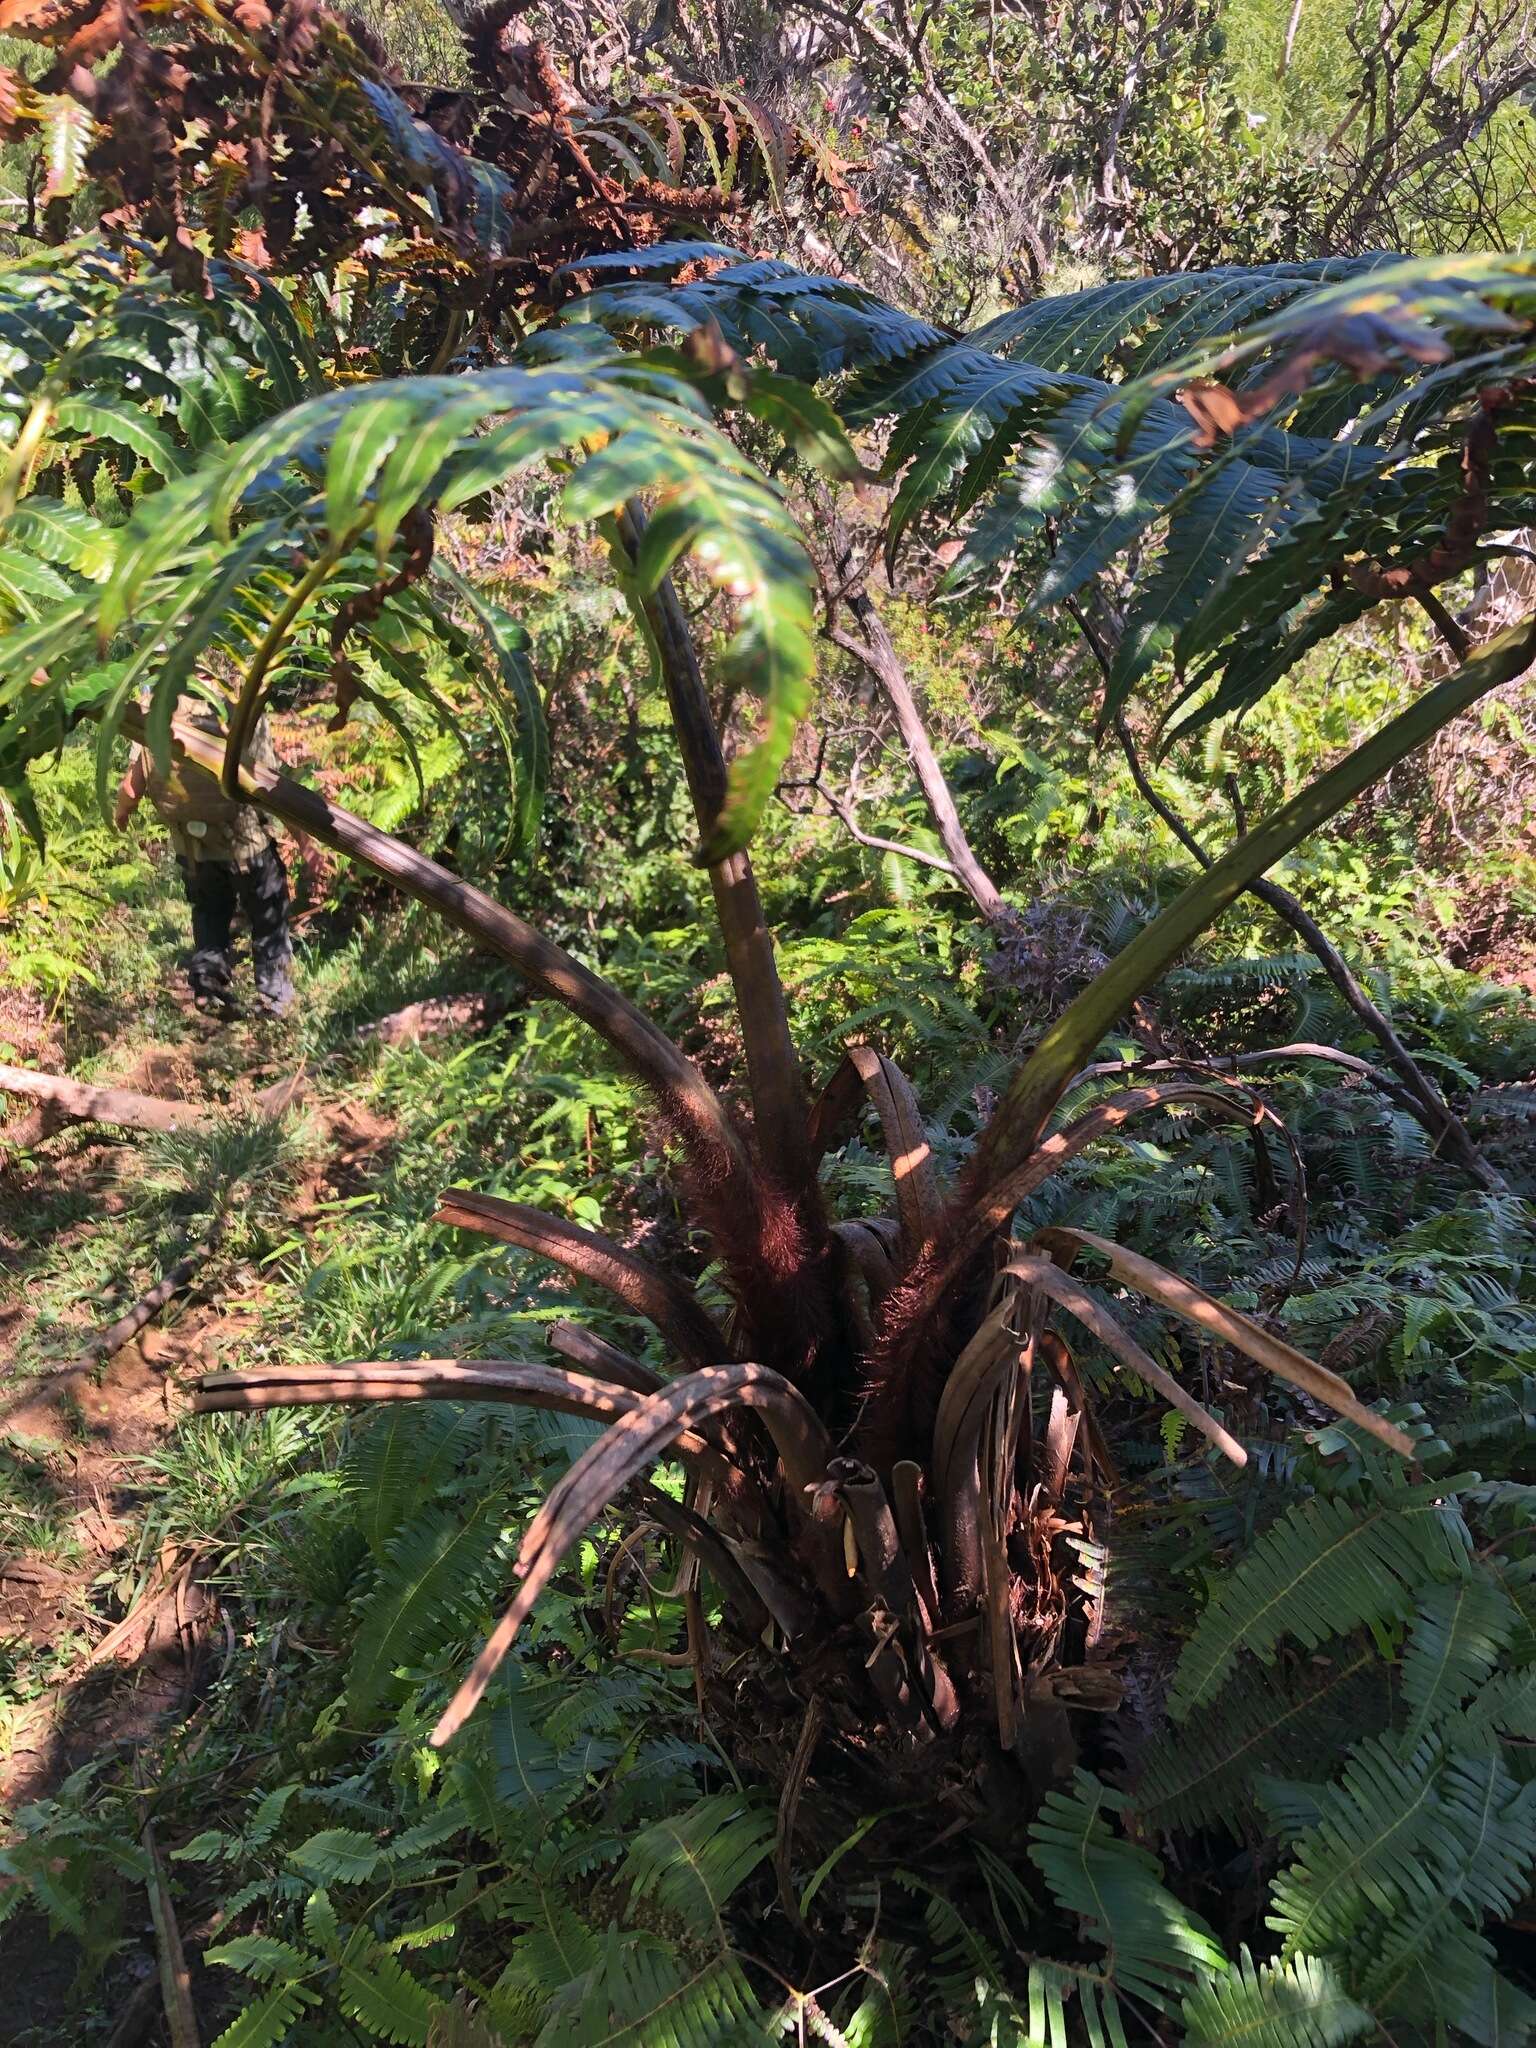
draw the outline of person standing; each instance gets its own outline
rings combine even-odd
[[[259,1008],[271,1015],[283,1016],[293,1000],[288,874],[263,814],[247,803],[226,796],[215,774],[180,755],[161,770],[146,747],[138,746],[119,788],[114,817],[122,830],[144,796],[167,828],[191,912],[194,949],[187,973],[198,1009],[229,1015],[235,1010],[232,923],[237,906],[245,913],[250,932],[253,970]],[[257,722],[245,759],[247,765],[276,769],[279,763],[265,716]],[[200,700],[183,699],[177,714],[207,731],[223,731],[217,716]],[[300,842],[301,857],[308,859],[308,841]]]

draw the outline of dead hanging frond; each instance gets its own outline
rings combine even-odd
[[[872,1105],[880,1121],[891,1165],[903,1247],[909,1258],[915,1256],[937,1231],[943,1203],[918,1100],[909,1082],[894,1063],[870,1046],[853,1045],[831,1077],[813,1109],[811,1120],[811,1150],[820,1157],[843,1141],[852,1129],[864,1099]]]
[[[1141,1255],[1090,1232],[1066,1227],[1041,1232],[1037,1240],[1063,1268],[1070,1266],[1080,1250],[1097,1253],[1107,1260],[1109,1279],[1160,1305],[1205,1335],[1227,1345],[1304,1394],[1309,1399],[1367,1433],[1404,1458],[1415,1456],[1414,1441],[1402,1430],[1362,1404],[1345,1381],[1242,1313],[1216,1300],[1200,1288]]]
[[[521,1588],[432,1732],[432,1743],[443,1746],[473,1713],[525,1621],[568,1550],[624,1488],[666,1454],[684,1433],[694,1431],[715,1416],[740,1408],[758,1412],[772,1438],[783,1469],[793,1516],[807,1540],[823,1590],[837,1596],[836,1564],[812,1519],[807,1497],[825,1476],[831,1446],[813,1409],[787,1381],[764,1367],[748,1363],[713,1367],[691,1373],[644,1400],[592,1445],[558,1482],[525,1534],[516,1565]]]
[[[550,1260],[568,1272],[616,1296],[626,1308],[648,1319],[683,1357],[694,1365],[730,1355],[727,1337],[694,1297],[692,1291],[603,1235],[525,1205],[464,1189],[451,1189],[442,1198],[434,1221],[483,1234]]]
[[[152,244],[184,289],[204,289],[203,233],[215,252],[288,277],[353,261],[436,297],[441,312],[466,307],[495,313],[575,257],[652,244],[678,226],[710,226],[758,200],[782,206],[790,179],[828,184],[830,170],[814,146],[744,95],[706,88],[597,105],[576,94],[506,0],[471,15],[464,30],[473,83],[463,91],[401,80],[367,30],[314,0],[162,0],[146,15],[133,0],[15,0],[5,10],[6,31],[46,53],[40,77],[0,76],[0,134],[74,152],[73,181],[49,171],[45,197],[68,197],[83,174],[99,189],[107,231]]]

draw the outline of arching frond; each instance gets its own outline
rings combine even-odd
[[[750,750],[738,758],[717,839],[728,848],[750,835],[806,702],[812,655],[808,568],[795,526],[777,491],[714,425],[692,384],[661,363],[584,350],[569,358],[452,377],[388,380],[312,399],[265,422],[232,448],[157,492],[119,536],[102,599],[83,588],[71,603],[0,638],[0,715],[44,663],[80,661],[98,632],[135,651],[99,672],[95,690],[108,734],[140,681],[153,691],[149,731],[163,743],[176,697],[208,654],[224,656],[244,678],[229,743],[238,755],[279,663],[309,634],[334,649],[336,604],[414,625],[421,616],[412,583],[424,571],[422,520],[449,513],[537,462],[556,459],[570,465],[562,502],[569,517],[600,522],[637,491],[653,492],[656,504],[633,580],[637,596],[650,592],[680,557],[690,552],[724,593],[734,628],[724,661],[763,702],[768,764]],[[523,727],[535,752],[543,740],[525,698]],[[473,658],[473,638],[448,634],[452,650]],[[504,638],[496,638],[486,672],[507,658]],[[47,744],[54,735],[28,727],[29,745]],[[433,615],[434,639],[444,639],[442,614]]]
[[[1256,1965],[1245,1947],[1234,1969],[1226,1976],[1212,1976],[1183,2002],[1186,2048],[1300,2048],[1337,2048],[1376,2026],[1372,2013],[1345,1993],[1332,1966],[1311,1956]]]
[[[1184,1721],[1218,1694],[1243,1650],[1269,1662],[1282,1641],[1290,1637],[1312,1648],[1361,1626],[1407,1617],[1421,1587],[1431,1582],[1455,1582],[1467,1572],[1468,1538],[1456,1505],[1394,1472],[1383,1473],[1365,1498],[1352,1492],[1311,1499],[1290,1509],[1220,1581],[1180,1659],[1169,1703],[1176,1719]]]
[[[1383,599],[1411,595],[1467,570],[1498,534],[1529,523],[1534,491],[1523,462],[1500,459],[1500,448],[1518,448],[1529,408],[1536,265],[1525,255],[1399,261],[1385,256],[1124,281],[1034,303],[965,337],[939,334],[855,285],[710,253],[705,276],[669,289],[657,281],[681,259],[614,256],[641,276],[600,288],[573,311],[612,325],[690,327],[711,319],[741,348],[757,348],[798,375],[836,380],[842,415],[853,423],[891,422],[886,470],[898,483],[889,526],[892,547],[919,518],[974,519],[956,580],[1018,554],[1037,558],[1053,532],[1033,603],[1058,604],[1132,547],[1143,550],[1136,597],[1114,662],[1107,712],[1158,667],[1174,676],[1169,712],[1190,704],[1182,730],[1256,701],[1315,643]]]

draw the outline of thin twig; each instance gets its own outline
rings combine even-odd
[[[1268,877],[1258,877],[1247,890],[1299,935],[1354,1016],[1381,1046],[1388,1064],[1404,1084],[1403,1106],[1427,1132],[1437,1150],[1443,1150],[1485,1187],[1494,1190],[1503,1184],[1482,1157],[1467,1131],[1400,1039],[1390,1021],[1369,996],[1326,933],[1295,896]],[[1111,722],[1134,782],[1142,798],[1203,869],[1211,868],[1211,858],[1179,813],[1150,781],[1123,713],[1117,712]],[[1107,681],[1110,668],[1109,649],[1080,606],[1067,605]],[[1240,799],[1237,814],[1240,832],[1244,821]]]
[[[162,1857],[152,1824],[148,1790],[141,1760],[135,1767],[143,1816],[140,1839],[151,1864],[147,1889],[155,1933],[161,1990],[172,2048],[200,2048],[200,2039],[190,1986],[190,1977]]]
[[[775,1865],[780,1903],[796,1932],[807,1939],[809,1934],[793,1886],[791,1861],[797,1812],[812,1758],[825,1718],[825,1704],[817,1693],[808,1704],[778,1808],[775,1850]]]

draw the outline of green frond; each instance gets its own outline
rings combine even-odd
[[[1536,2032],[1536,2001],[1500,1971],[1494,1945],[1461,1920],[1433,1913],[1427,1926],[1409,1919],[1389,1937],[1387,1956],[1369,1973],[1365,1988],[1390,2024],[1400,2028],[1422,2024],[1426,2017],[1483,2048],[1524,2048]]]
[[[1391,258],[1372,256],[1363,258],[1329,258],[1307,263],[1239,266],[1122,280],[1064,295],[1046,297],[997,317],[969,337],[976,345],[1004,354],[1026,353],[1034,362],[1087,375],[1136,375],[1154,367],[1163,357],[1228,333],[1261,308],[1288,303],[1326,283],[1380,267]]]
[[[707,1796],[685,1812],[656,1822],[635,1838],[626,1860],[625,1873],[634,1899],[651,1899],[695,1929],[712,1922],[718,1925],[727,1901],[773,1850],[773,1822],[770,1814],[745,1805],[738,1794],[723,1793]]]
[[[343,2011],[371,2038],[412,2048],[426,2048],[430,2025],[439,2001],[392,1956],[376,1948],[360,1956],[344,1955],[337,1965],[337,1995]]]
[[[429,2031],[427,2048],[506,2048],[506,2037],[492,2025],[483,2010],[470,2010],[468,2006],[456,2000],[451,2006],[440,2007],[434,2015]]]
[[[474,1421],[441,1404],[401,1404],[377,1409],[362,1423],[339,1466],[338,1477],[349,1498],[352,1513],[375,1556],[383,1558],[389,1539],[413,1510],[430,1500],[464,1455],[479,1431]]]
[[[735,1958],[725,1956],[694,1965],[666,1945],[610,1929],[597,1965],[565,1994],[555,1997],[535,2048],[724,2048],[764,2048],[777,2037]]]
[[[918,2014],[912,1983],[912,1957],[910,1951],[890,1941],[881,1941],[861,1959],[864,1989],[858,2004],[840,2028],[849,2048],[907,2048],[917,2037]]]
[[[1235,457],[1207,479],[1172,519],[1154,569],[1143,577],[1114,662],[1105,697],[1104,718],[1111,717],[1154,663],[1177,648],[1181,633],[1212,594],[1259,544],[1273,519],[1284,514],[1275,502],[1284,482],[1278,473]]]
[[[713,320],[730,344],[745,353],[759,348],[782,372],[813,380],[898,362],[946,342],[943,330],[895,308],[852,281],[804,272],[777,260],[741,260],[718,269],[707,279],[668,289],[653,281],[696,257],[698,244],[667,245],[584,260],[572,268],[591,272],[623,268],[636,272],[640,282],[608,285],[572,304],[566,316],[618,327],[636,324],[686,331]],[[706,253],[723,253],[713,244]]]
[[[375,1840],[355,1829],[333,1828],[320,1831],[289,1851],[287,1860],[307,1878],[322,1885],[363,1882],[375,1874],[382,1859],[382,1850]]]
[[[1080,1769],[1072,1793],[1050,1792],[1030,1828],[1029,1858],[1041,1870],[1060,1909],[1079,1918],[1085,1937],[1105,1949],[1107,1978],[1119,1991],[1163,2009],[1202,1970],[1222,1968],[1225,1957],[1210,1931],[1164,1887],[1160,1863],[1148,1851],[1113,1834],[1105,1815],[1124,1815],[1131,1801]]]
[[[1376,2026],[1372,2013],[1345,1993],[1332,1966],[1310,1955],[1256,1965],[1245,1946],[1231,1972],[1213,1976],[1184,2000],[1184,2048],[1272,2048],[1337,2048]]]
[[[515,1900],[519,1917],[527,1923],[511,1944],[511,1952],[491,1991],[491,2006],[499,2022],[520,2038],[533,2038],[553,2000],[588,1978],[600,1966],[605,1942],[558,1890],[542,1884],[520,1888],[525,1895]]]
[[[1373,599],[1344,573],[1358,559],[1390,566],[1422,555],[1451,524],[1464,483],[1459,453],[1490,381],[1509,391],[1499,430],[1516,435],[1526,414],[1536,276],[1525,254],[1471,260],[1364,258],[1120,281],[1006,314],[968,337],[940,335],[853,285],[792,273],[782,264],[728,264],[706,280],[668,289],[657,281],[675,261],[597,292],[567,315],[622,325],[688,327],[713,318],[733,342],[805,377],[839,380],[838,406],[852,424],[894,420],[886,472],[899,480],[888,533],[892,547],[920,516],[962,521],[980,508],[952,580],[960,581],[1042,541],[1045,516],[1056,521],[1054,551],[1033,601],[1058,604],[1129,547],[1145,548],[1139,594],[1108,693],[1111,710],[1157,666],[1173,664],[1185,731],[1256,701],[1312,646],[1368,609]],[[1261,376],[1313,351],[1296,383],[1278,383],[1269,406],[1202,441],[1174,395],[1220,372],[1234,409]],[[1486,531],[1525,525],[1531,500],[1522,465],[1493,464]],[[1387,381],[1349,375],[1356,354],[1372,354],[1393,367]],[[1306,372],[1333,355],[1346,366],[1308,393]]]
[[[1507,1915],[1523,1893],[1536,1853],[1536,1787],[1519,1787],[1498,1756],[1449,1753],[1431,1737],[1410,1751],[1391,1740],[1375,1739],[1359,1745],[1336,1782],[1311,1790],[1307,1804],[1314,1814],[1294,1843],[1291,1863],[1274,1882],[1268,1923],[1283,1939],[1285,1956],[1323,1955],[1337,1962],[1349,1987],[1379,2011],[1395,2010],[1406,1985],[1458,1981],[1457,1963],[1472,1957],[1471,1982],[1463,1968],[1458,1996],[1474,1993],[1481,1968],[1492,1966],[1476,1932],[1486,1914]]]
[[[214,2040],[211,2048],[272,2048],[288,2039],[305,2011],[318,2002],[317,1996],[301,1985],[289,1984],[279,1987],[245,2009]]]
[[[502,1502],[493,1496],[467,1515],[436,1507],[424,1509],[386,1541],[384,1563],[358,1626],[348,1667],[347,1696],[350,1713],[365,1721],[396,1685],[396,1673],[446,1644],[469,1634],[484,1610],[506,1550]]]
[[[1168,1703],[1176,1721],[1183,1722],[1218,1695],[1242,1651],[1271,1663],[1280,1642],[1292,1638],[1310,1649],[1358,1628],[1406,1619],[1425,1583],[1457,1580],[1466,1574],[1469,1539],[1456,1505],[1388,1470],[1363,1497],[1355,1491],[1314,1498],[1292,1507],[1218,1583],[1179,1661]]]
[[[4,523],[8,538],[25,546],[40,559],[72,570],[90,582],[101,582],[109,573],[116,553],[113,531],[81,506],[33,497],[19,504]]]
[[[1484,1747],[1490,1742],[1505,1738],[1527,1744],[1536,1743],[1536,1668],[1527,1665],[1500,1672],[1483,1685],[1454,1722],[1454,1739],[1471,1747]]]
[[[333,1956],[340,1944],[340,1927],[337,1914],[326,1890],[322,1888],[312,1893],[304,1905],[302,1919],[305,1936],[320,1953],[328,1957]]]
[[[1383,1725],[1388,1707],[1384,1672],[1373,1647],[1354,1647],[1291,1672],[1249,1666],[1231,1680],[1221,1695],[1220,1712],[1191,1717],[1179,1730],[1161,1729],[1143,1757],[1133,1796],[1137,1815],[1154,1830],[1194,1830],[1221,1823],[1235,1830],[1254,1814],[1256,1781],[1265,1775],[1310,1776],[1325,1772],[1348,1742]]]
[[[261,1983],[280,1984],[304,1978],[315,1970],[315,1959],[286,1942],[261,1934],[239,1935],[207,1952],[205,1960],[235,1969]]]
[[[519,1665],[509,1659],[479,1712],[478,1723],[485,1730],[483,1754],[475,1759],[477,1786],[484,1786],[479,1818],[487,1833],[495,1840],[506,1829],[521,1830],[530,1818],[547,1817],[556,1812],[574,1796],[576,1785],[564,1770],[558,1751],[542,1729],[538,1697]]]
[[[1495,1582],[1476,1567],[1467,1578],[1431,1585],[1421,1594],[1404,1654],[1402,1673],[1403,1698],[1411,1713],[1403,1740],[1410,1748],[1435,1721],[1457,1707],[1493,1672],[1517,1624],[1514,1605]]]

